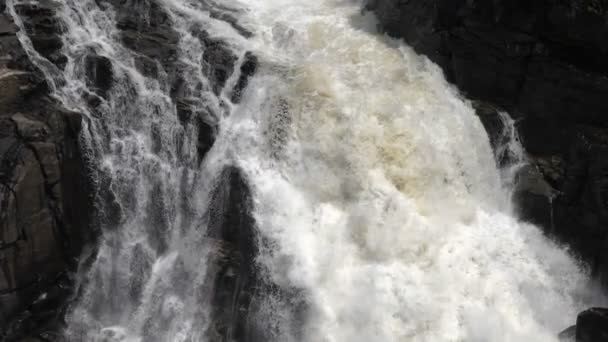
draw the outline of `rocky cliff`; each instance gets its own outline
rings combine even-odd
[[[53,340],[53,331],[70,294],[79,258],[88,242],[95,238],[91,228],[92,202],[92,185],[87,175],[87,167],[79,145],[79,134],[82,127],[82,118],[79,114],[66,111],[51,98],[43,76],[30,63],[16,36],[18,29],[5,12],[5,1],[0,1],[0,232],[0,341],[11,341],[25,337],[25,331],[31,338],[38,337],[42,340]],[[58,48],[53,21],[43,9],[32,7],[25,9],[32,19],[26,24],[38,32],[33,43],[50,56]]]
[[[515,118],[525,148],[530,155],[533,166],[524,175],[517,197],[523,218],[543,226],[547,232],[572,246],[574,251],[590,264],[594,275],[608,288],[608,31],[608,0],[371,0],[367,7],[376,13],[381,29],[392,36],[402,38],[418,52],[426,55],[442,68],[447,78],[474,102],[483,121],[492,136],[501,126],[495,115],[497,110],[506,110]]]

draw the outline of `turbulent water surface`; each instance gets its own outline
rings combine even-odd
[[[63,52],[68,58],[63,70],[36,53],[25,34],[20,37],[33,62],[44,72],[55,96],[67,106],[88,116],[82,139],[97,172],[99,211],[107,217],[96,257],[83,269],[80,294],[67,317],[66,339],[75,341],[204,341],[210,339],[207,331],[210,318],[207,223],[211,195],[226,166],[236,166],[244,173],[253,195],[253,209],[259,253],[254,263],[265,283],[281,290],[265,292],[249,320],[265,322],[267,339],[278,341],[556,341],[556,333],[569,326],[580,308],[585,277],[568,254],[547,240],[537,228],[517,221],[510,211],[510,186],[514,172],[499,171],[486,132],[470,106],[444,79],[438,68],[403,44],[375,33],[373,17],[362,15],[360,2],[342,0],[251,0],[247,1],[165,0],[141,1],[142,6],[159,5],[177,36],[178,71],[165,70],[157,60],[158,75],[143,75],[136,66],[137,54],[122,43],[113,6],[95,0],[65,0],[53,2],[63,29]],[[202,31],[228,48],[238,64],[218,90],[200,60],[206,49],[197,35]],[[114,82],[103,96],[87,85],[87,57],[92,53],[110,61]],[[168,79],[170,73],[179,74],[191,114],[215,128],[216,132],[200,132],[203,126],[181,121]],[[258,58],[257,72],[240,95],[233,94],[249,52]],[[202,133],[215,135],[215,143],[201,161],[198,150]],[[29,0],[9,0],[9,8],[21,26],[15,6]],[[507,138],[504,149],[521,156],[517,145]],[[91,97],[100,103],[92,110]]]

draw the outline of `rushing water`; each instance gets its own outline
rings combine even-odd
[[[57,99],[88,116],[82,139],[98,171],[99,207],[107,217],[96,258],[82,276],[82,290],[68,315],[67,340],[78,341],[205,341],[209,314],[208,254],[205,219],[213,189],[225,165],[235,165],[244,172],[253,194],[253,214],[261,243],[255,263],[266,282],[284,290],[265,293],[252,319],[267,322],[269,339],[280,341],[556,341],[556,333],[569,326],[580,308],[585,276],[567,253],[546,239],[537,228],[517,221],[510,205],[511,182],[523,151],[514,141],[515,131],[507,131],[499,154],[510,153],[515,159],[503,173],[498,169],[486,132],[471,107],[444,79],[438,68],[403,44],[375,33],[373,17],[362,15],[360,2],[343,0],[252,0],[241,3],[227,0],[220,4],[202,0],[150,0],[161,7],[178,36],[179,69],[192,111],[204,121],[217,126],[216,141],[201,163],[197,156],[198,125],[180,123],[166,72],[146,77],[135,66],[136,53],[123,46],[112,7],[93,0],[62,0],[54,3],[65,32],[62,36],[67,63],[63,71],[36,53],[25,34],[19,36],[34,63],[44,72]],[[238,61],[222,90],[216,92],[200,61],[205,49],[194,32],[201,28],[215,39],[223,41]],[[86,83],[86,57],[92,52],[111,61],[115,82],[94,111],[87,101],[95,94]],[[232,94],[248,50],[259,58],[258,70],[236,104]],[[238,25],[227,23],[222,15],[210,15],[209,8],[238,19]],[[13,4],[26,0],[9,0],[9,9],[22,27]]]

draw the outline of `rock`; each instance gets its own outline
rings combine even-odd
[[[230,338],[236,341],[246,341],[251,335],[251,323],[247,318],[257,282],[257,277],[255,265],[256,248],[257,244],[254,219],[250,216],[252,200],[248,185],[238,169],[234,167],[228,167],[223,171],[219,182],[213,195],[209,212],[209,237],[216,242],[217,250],[211,260],[212,271],[207,273],[211,275],[212,292],[210,290],[212,307],[212,322],[209,329],[210,340],[226,340]]]
[[[608,341],[608,309],[598,308],[593,308],[579,314],[576,326],[576,342],[604,342]]]
[[[78,258],[87,244],[93,243],[95,235],[91,229],[93,186],[78,145],[82,116],[62,109],[59,104],[50,99],[44,80],[27,58],[15,35],[17,29],[8,16],[0,13],[0,341],[57,340],[57,332],[61,330],[61,315],[73,290],[73,278],[69,275],[76,270]],[[41,1],[38,5],[20,5],[18,9],[24,16],[26,28],[33,35],[40,34],[49,41],[57,41],[57,29],[53,29],[53,11]],[[52,59],[55,47],[45,46],[41,52]]]
[[[551,232],[555,229],[553,201],[557,193],[545,179],[543,175],[535,165],[527,165],[518,172],[516,181],[514,198],[518,208],[520,217],[525,220],[543,227],[546,227],[547,231]]]
[[[203,55],[203,70],[213,86],[214,94],[219,94],[224,87],[226,82],[233,72],[238,58],[232,54],[228,48],[222,42],[213,40],[206,35],[201,35],[201,39],[205,44],[205,51]]]
[[[198,125],[197,151],[199,163],[201,162],[213,145],[215,141],[216,129],[215,125],[206,122],[199,116],[197,121]]]
[[[49,60],[62,68],[66,62],[65,57],[61,55],[61,50],[63,43],[59,35],[62,29],[60,23],[54,16],[55,6],[52,1],[47,0],[43,0],[36,3],[30,3],[16,4],[15,9],[22,19],[26,31],[36,51]],[[28,63],[26,58],[23,62]]]
[[[95,91],[100,97],[106,98],[109,91],[113,84],[113,69],[111,61],[106,57],[94,55],[88,55],[85,60],[85,64],[87,80],[87,85]]]
[[[0,16],[0,36],[13,35],[18,31],[18,29],[16,25],[10,20],[5,16]],[[0,13],[2,12],[4,11],[0,11]]]
[[[23,114],[20,113],[13,115],[12,119],[16,126],[19,137],[25,141],[41,141],[47,138],[49,133],[48,129],[44,123],[26,118]]]
[[[562,331],[558,336],[558,338],[560,342],[576,342],[576,326],[572,326]]]
[[[21,101],[22,101],[24,96],[31,88],[29,80],[30,74],[22,71],[9,69],[4,69],[0,68],[0,115],[7,112]]]
[[[255,73],[257,69],[258,65],[258,61],[257,57],[250,52],[247,52],[244,57],[243,63],[241,64],[240,71],[240,75],[236,85],[233,90],[231,99],[234,104],[240,102],[242,91],[247,87],[249,80]]]

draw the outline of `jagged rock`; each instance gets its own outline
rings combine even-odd
[[[255,234],[255,224],[251,215],[252,199],[248,185],[238,169],[234,167],[228,167],[223,171],[213,196],[209,213],[209,238],[219,242],[215,245],[221,249],[214,253],[215,257],[210,261],[213,268],[211,273],[213,287],[211,292],[212,314],[213,321],[210,325],[209,335],[211,340],[218,341],[250,341],[253,327],[247,318],[250,303],[255,291],[256,282],[255,261],[257,241]]]
[[[95,220],[111,225],[124,219],[124,212],[109,189],[112,179],[98,179],[97,188],[91,182],[85,158],[80,151],[79,138],[83,118],[77,113],[65,111],[51,98],[41,74],[29,61],[15,36],[16,28],[7,16],[0,15],[0,69],[15,72],[2,81],[8,86],[0,88],[0,208],[0,341],[57,340],[67,299],[73,292],[73,273],[85,248],[96,237]],[[206,48],[201,60],[212,89],[207,89],[202,84],[191,89],[184,86],[185,68],[177,58],[179,38],[162,6],[153,1],[97,0],[99,6],[114,6],[121,39],[125,47],[137,53],[135,65],[146,76],[155,78],[162,74],[172,86],[171,95],[182,125],[195,125],[198,131],[197,150],[200,162],[215,142],[216,124],[200,98],[201,94],[221,93],[236,70],[238,77],[224,92],[237,101],[257,67],[257,58],[251,53],[237,57],[222,43],[213,39],[201,28],[192,27],[192,32]],[[248,319],[250,303],[256,290],[255,248],[253,220],[249,213],[252,205],[250,192],[244,178],[236,168],[227,168],[214,194],[214,205],[209,214],[209,241],[218,251],[210,260],[210,297],[213,326],[209,332],[220,340],[243,340],[255,334]],[[24,21],[24,27],[36,50],[60,68],[64,67],[67,58],[61,55],[62,41],[59,37],[62,27],[54,12],[53,1],[43,1],[19,4],[16,9]],[[95,93],[86,95],[94,116],[104,97],[110,96],[116,77],[112,62],[92,49],[83,55],[87,74],[87,87]],[[149,222],[160,234],[150,242],[160,254],[168,246],[161,231],[166,228],[166,205],[159,194],[161,187],[152,187]],[[210,17],[225,21],[244,36],[252,35],[218,4],[201,3],[209,7]],[[133,273],[145,278],[151,262],[141,252],[137,262],[130,265]],[[129,292],[134,299],[142,294],[141,284],[134,283]],[[98,199],[99,215],[94,217],[93,196]],[[157,145],[163,143],[157,138],[153,143]]]
[[[572,326],[562,331],[558,336],[558,338],[560,342],[576,342],[576,326]]]
[[[233,72],[238,58],[232,54],[222,42],[213,40],[206,35],[201,34],[201,39],[205,44],[205,51],[203,55],[203,70],[213,85],[213,89],[216,94],[219,94],[225,85],[227,80]]]
[[[557,194],[556,190],[547,182],[542,174],[535,165],[527,165],[518,172],[515,193],[515,200],[520,212],[520,217],[525,220],[541,226],[546,227],[548,231],[553,231],[555,227],[553,208],[553,202]]]
[[[56,7],[52,1],[46,0],[35,3],[16,4],[15,8],[18,14],[22,17],[24,26],[33,46],[40,54],[62,68],[66,61],[60,50],[64,45],[59,35],[61,31],[61,26],[54,16],[54,8]]]
[[[88,55],[85,60],[85,66],[88,86],[95,90],[97,94],[105,98],[107,97],[107,93],[113,85],[113,70],[111,61],[105,57],[94,55]]]
[[[6,14],[0,14],[0,341],[57,340],[53,329],[60,329],[61,311],[72,292],[73,279],[68,275],[76,270],[78,257],[86,244],[92,242],[95,234],[89,229],[92,215],[91,203],[93,188],[78,145],[82,116],[62,110],[59,104],[49,99],[45,82],[29,62],[15,35],[17,28]],[[53,12],[48,8],[23,5],[18,8],[26,20],[26,29],[44,31],[52,41],[57,30],[51,30]],[[51,59],[52,52],[45,47],[41,53],[47,53]]]
[[[240,68],[240,76],[234,89],[233,90],[232,97],[231,99],[233,103],[237,103],[241,101],[242,91],[247,87],[249,80],[255,73],[257,69],[258,65],[258,61],[257,57],[250,52],[247,52],[244,57],[244,60]]]
[[[608,341],[608,309],[598,308],[593,308],[579,314],[576,325],[576,342],[604,342]]]
[[[199,162],[204,158],[215,142],[216,128],[215,126],[205,121],[199,116],[198,121],[197,119],[198,128],[197,151]]]

